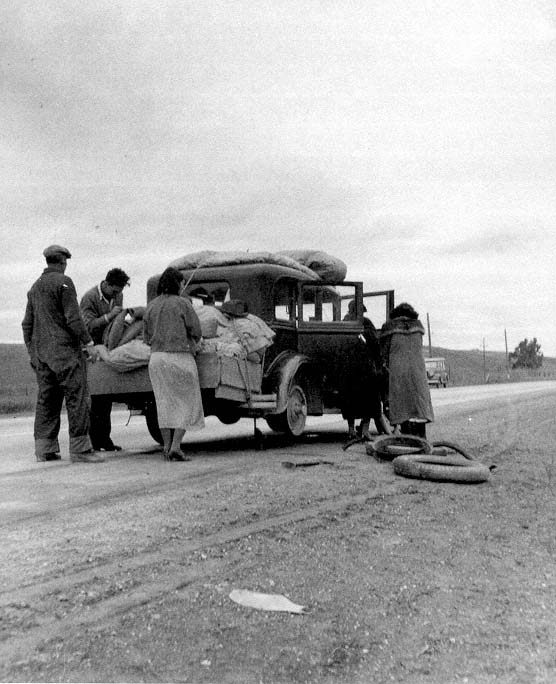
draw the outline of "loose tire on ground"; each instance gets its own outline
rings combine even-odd
[[[486,465],[463,458],[459,455],[447,456],[428,454],[410,454],[396,457],[393,461],[394,472],[405,477],[447,482],[468,483],[479,483],[489,480],[490,470]]]
[[[404,435],[389,435],[378,438],[366,446],[366,452],[370,455],[375,456],[383,460],[391,460],[402,454],[416,454],[414,453],[428,454],[432,454],[432,445],[426,440],[416,436]]]

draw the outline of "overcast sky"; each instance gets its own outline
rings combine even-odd
[[[26,292],[43,269],[42,248],[55,241],[74,253],[67,271],[81,294],[100,280],[111,266],[123,267],[133,278],[125,302],[144,305],[146,281],[179,255],[201,250],[266,250],[320,248],[346,261],[349,279],[363,280],[367,289],[396,289],[396,301],[408,300],[431,323],[433,344],[455,349],[483,348],[504,351],[504,328],[511,351],[524,337],[537,337],[546,355],[556,356],[556,3],[552,0],[200,0],[94,0],[4,0],[0,10],[2,100],[0,144],[0,189],[2,196],[0,342],[20,342]]]

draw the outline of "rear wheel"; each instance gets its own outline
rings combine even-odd
[[[282,426],[281,415],[277,415],[266,415],[265,419],[269,428],[275,432],[282,432]]]
[[[148,403],[144,411],[147,427],[151,436],[158,444],[163,445],[163,440],[162,435],[159,428],[157,410],[155,401]]]
[[[289,390],[286,407],[284,411],[279,414],[266,416],[267,423],[272,430],[290,435],[295,437],[299,436],[304,432],[307,414],[307,402],[305,394],[302,388],[298,385],[292,385]]]
[[[222,424],[230,425],[236,423],[240,420],[241,414],[239,406],[231,402],[225,401],[220,401],[215,408],[215,414]]]

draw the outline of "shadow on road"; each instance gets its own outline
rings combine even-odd
[[[341,448],[346,442],[347,436],[345,430],[337,429],[328,429],[324,430],[310,430],[296,439],[283,434],[268,432],[264,432],[259,435],[250,434],[219,436],[211,438],[206,438],[197,441],[194,437],[182,443],[183,452],[191,452],[198,456],[205,454],[219,454],[229,452],[245,452],[286,449],[291,450],[292,448],[318,444],[334,444]],[[151,449],[141,450],[143,454],[161,453],[162,447],[154,444]],[[121,457],[129,457],[130,453],[122,452]]]

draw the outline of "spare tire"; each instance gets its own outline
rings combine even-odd
[[[484,464],[463,458],[458,455],[444,456],[429,454],[401,455],[393,460],[393,467],[396,474],[411,478],[439,481],[465,483],[477,483],[487,481],[490,475],[490,469]]]
[[[378,438],[365,446],[367,454],[375,456],[384,460],[390,460],[394,459],[402,454],[432,454],[432,445],[426,440],[417,436],[403,435],[388,435]]]

